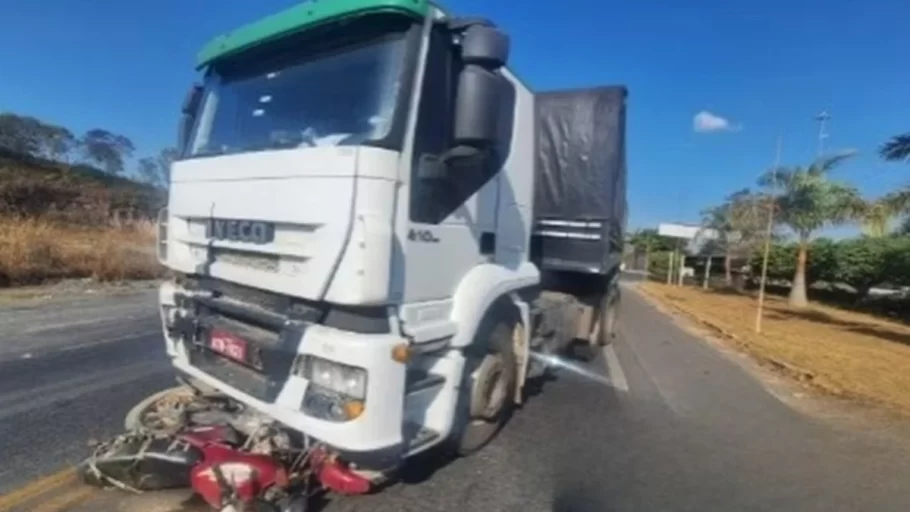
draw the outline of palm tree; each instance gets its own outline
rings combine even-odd
[[[760,178],[759,184],[769,188],[774,192],[779,220],[796,234],[798,243],[798,254],[789,300],[791,306],[802,307],[807,306],[806,273],[809,245],[813,235],[824,226],[838,224],[860,217],[865,210],[863,202],[857,190],[853,186],[830,180],[830,173],[838,165],[855,154],[851,152],[818,159],[807,167],[779,168],[770,170]]]
[[[886,161],[903,162],[910,162],[910,131],[896,136],[892,138],[881,147],[879,152],[881,157]],[[892,217],[910,213],[910,188],[905,187],[882,198],[881,202]],[[910,217],[906,217],[897,231],[903,234],[910,234]]]
[[[738,235],[738,251],[745,254],[747,259],[746,266],[751,268],[751,260],[757,249],[761,247],[767,235],[769,218],[773,204],[767,194],[753,192],[747,188],[736,192],[727,198],[733,205],[733,225]],[[772,236],[775,234],[772,227]]]
[[[883,159],[890,161],[910,161],[910,132],[893,137],[880,148],[880,154]]]
[[[890,234],[892,222],[908,207],[902,204],[905,200],[898,197],[898,192],[881,198],[877,200],[866,202],[859,213],[859,218],[862,228],[863,234],[872,238],[882,238]]]

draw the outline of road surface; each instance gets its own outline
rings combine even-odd
[[[625,292],[621,335],[610,350],[585,368],[607,377],[609,384],[563,372],[518,412],[495,442],[474,457],[452,461],[425,460],[399,484],[375,496],[332,499],[322,510],[331,511],[480,510],[501,511],[782,511],[902,511],[910,509],[910,449],[886,436],[831,424],[793,409],[781,402],[740,365],[679,328],[633,292]],[[182,511],[184,495],[146,496],[125,500],[120,494],[101,492],[71,484],[59,470],[86,454],[85,441],[117,432],[124,413],[139,399],[174,382],[160,351],[152,295],[148,293],[107,302],[102,298],[85,304],[19,309],[17,316],[32,319],[8,328],[0,311],[0,339],[5,340],[17,328],[16,350],[0,357],[0,420],[0,509],[44,512],[121,510]],[[23,359],[22,347],[34,342],[34,352]],[[117,319],[118,310],[132,312],[133,319]],[[61,352],[63,338],[73,349]]]

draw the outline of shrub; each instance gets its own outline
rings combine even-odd
[[[153,278],[162,274],[163,269],[157,262],[154,252],[154,230],[141,223],[118,228],[108,227],[83,227],[52,222],[45,219],[13,218],[0,218],[0,286],[25,285],[66,278],[92,278],[105,281]]]
[[[810,247],[807,268],[807,279],[810,285],[820,281],[846,284],[855,289],[861,298],[866,296],[871,288],[882,285],[899,286],[910,285],[910,236],[895,236],[893,237],[861,237],[836,241],[821,239],[814,241]],[[768,268],[768,277],[770,281],[789,281],[793,277],[796,261],[797,248],[793,242],[773,244],[769,253]],[[755,276],[760,275],[762,262],[761,254],[757,254],[752,261],[752,271]]]
[[[846,284],[854,288],[861,298],[867,296],[871,288],[882,283],[888,279],[888,269],[886,261],[893,248],[893,240],[886,238],[868,238],[867,237],[841,241],[836,245],[833,281]]]
[[[807,280],[809,285],[821,280],[830,280],[835,274],[835,255],[837,248],[837,243],[825,238],[814,240],[809,249],[807,267]],[[797,254],[797,245],[793,243],[776,243],[771,246],[769,253],[767,276],[769,280],[781,280],[788,281],[792,279],[795,271]],[[753,276],[760,276],[763,262],[763,248],[758,250],[751,260],[751,272]]]

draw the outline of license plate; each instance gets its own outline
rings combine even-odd
[[[247,341],[227,332],[217,329],[212,329],[210,335],[210,341],[209,346],[211,350],[224,356],[239,362],[246,362],[247,354]]]

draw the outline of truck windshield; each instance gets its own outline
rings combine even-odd
[[[264,61],[258,58],[216,67],[207,74],[204,98],[186,157],[196,157],[254,151],[330,145],[354,145],[383,138],[388,134],[398,99],[406,50],[404,32],[371,41],[306,55],[275,56]]]

